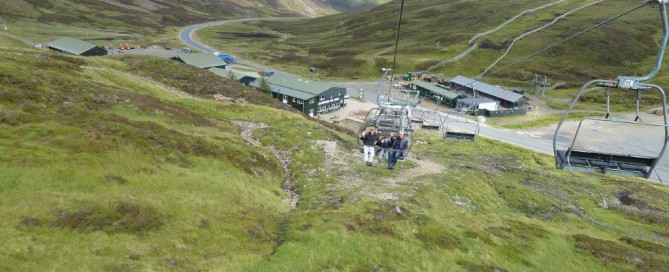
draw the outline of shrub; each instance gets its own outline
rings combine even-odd
[[[138,233],[158,229],[163,223],[160,216],[153,208],[126,202],[120,202],[110,207],[103,207],[95,205],[80,208],[72,211],[58,210],[54,212],[55,220],[52,225],[56,227],[66,228],[77,231],[97,231],[129,233]]]

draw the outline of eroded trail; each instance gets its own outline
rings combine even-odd
[[[418,167],[407,169],[401,170],[395,175],[391,177],[384,178],[383,180],[388,183],[394,185],[410,179],[428,175],[441,173],[445,169],[443,165],[431,161],[425,160],[421,160],[415,159],[411,161],[413,161]]]
[[[420,179],[429,175],[442,173],[446,168],[442,165],[432,161],[423,159],[411,158],[406,162],[400,162],[395,170],[387,170],[385,162],[377,162],[378,157],[374,158],[375,162],[373,167],[364,166],[362,155],[356,150],[347,150],[337,147],[336,142],[318,141],[315,146],[323,149],[326,155],[325,168],[327,172],[338,177],[338,183],[328,185],[328,190],[342,196],[351,201],[358,201],[364,198],[369,197],[383,200],[398,201],[402,198],[410,197],[415,194],[419,184],[424,181]]]
[[[289,205],[292,209],[296,209],[299,199],[299,195],[296,193],[294,184],[291,177],[290,167],[291,163],[290,156],[284,152],[278,150],[272,146],[265,146],[253,136],[253,132],[258,129],[264,129],[270,127],[267,124],[250,122],[240,121],[232,121],[232,123],[240,128],[240,133],[243,139],[252,144],[260,148],[270,151],[282,164],[284,172],[284,181],[282,184],[282,189],[289,195],[289,199],[284,200],[285,203]]]

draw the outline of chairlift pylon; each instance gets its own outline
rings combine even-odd
[[[556,167],[564,170],[603,173],[615,173],[646,178],[650,178],[660,160],[663,156],[669,144],[669,125],[667,121],[667,105],[665,91],[658,85],[642,83],[657,74],[660,69],[669,36],[669,28],[666,9],[666,0],[656,0],[660,5],[660,11],[662,19],[663,36],[655,66],[649,74],[641,77],[619,76],[617,80],[592,80],[583,85],[572,101],[569,107],[558,124],[553,139],[553,145]],[[608,122],[619,125],[630,124],[642,126],[664,128],[664,135],[663,144],[657,155],[624,154],[616,151],[601,151],[585,150],[575,147],[576,141],[583,127],[584,121],[588,120],[603,122]],[[591,90],[592,85],[606,88],[606,99],[607,113],[604,118],[584,118],[580,121],[569,147],[565,148],[558,148],[557,141],[561,128],[581,96]],[[610,95],[615,90],[636,92],[636,117],[634,121],[616,120],[612,118],[610,103]],[[664,117],[663,124],[650,124],[642,122],[639,111],[640,100],[642,99],[642,93],[655,90],[661,94]]]

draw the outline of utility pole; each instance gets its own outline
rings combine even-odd
[[[548,85],[547,78],[546,74],[545,76],[544,74],[544,79],[542,85],[543,85],[542,96],[543,97],[545,97],[546,86]]]
[[[471,110],[474,111],[474,109],[476,102],[476,97],[475,84],[473,83],[471,83],[472,92],[473,94],[473,98],[472,103],[470,107]]]
[[[383,73],[384,72],[379,82],[377,90],[377,96],[376,102],[380,107],[380,99],[382,84],[384,79],[388,72],[392,71],[392,69],[390,68],[382,68]],[[387,95],[390,96],[390,93]],[[392,91],[392,87],[391,85],[391,89]],[[388,98],[389,100],[389,97]]]

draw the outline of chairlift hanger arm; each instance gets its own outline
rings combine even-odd
[[[640,87],[639,84],[654,77],[660,70],[669,37],[669,23],[667,17],[666,4],[669,3],[669,0],[648,0],[647,3],[660,3],[660,8],[661,22],[663,30],[662,40],[661,38],[660,46],[654,68],[652,69],[650,73],[644,76],[639,77],[627,76],[622,76],[618,77],[617,88],[633,89],[637,89]]]
[[[600,85],[605,86],[609,84],[616,84],[616,81],[604,80],[592,80],[583,85],[579,91],[572,100],[572,101],[569,107],[563,115],[555,130],[553,141],[553,145],[554,155],[558,157],[557,150],[557,140],[559,132],[562,126],[582,95],[587,91],[589,86],[594,85]],[[557,162],[556,165],[557,167]]]

